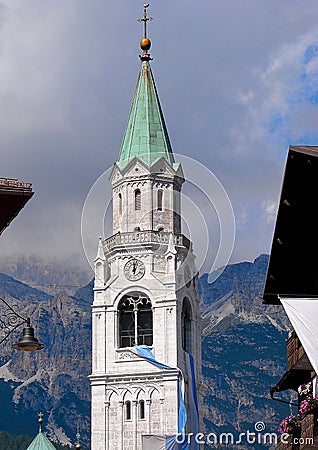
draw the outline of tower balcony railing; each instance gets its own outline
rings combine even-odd
[[[6,178],[0,177],[0,188],[18,189],[22,190],[26,190],[31,191],[32,189],[32,183],[28,182],[19,181],[18,179],[14,178]]]
[[[113,247],[119,246],[147,244],[169,244],[170,233],[162,231],[150,231],[143,231],[123,232],[119,232],[106,239],[104,242],[104,247],[106,251],[110,251]],[[174,245],[180,247],[186,247],[187,249],[191,249],[191,241],[187,237],[182,234],[174,234]]]

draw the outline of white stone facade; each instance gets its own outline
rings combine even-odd
[[[185,350],[191,353],[194,359],[198,388],[201,381],[201,333],[198,295],[197,290],[197,276],[191,242],[181,234],[180,221],[180,190],[184,180],[181,167],[174,170],[163,157],[149,169],[140,159],[134,158],[122,172],[115,164],[111,177],[113,189],[113,236],[99,243],[98,253],[95,262],[95,276],[94,299],[92,310],[92,373],[90,377],[92,389],[92,450],[141,450],[141,434],[173,435],[178,432],[178,369],[182,370],[185,380],[185,400],[187,404],[187,377],[185,361]],[[139,344],[147,341],[157,360],[174,369],[170,370],[160,369],[139,357],[133,350],[137,340]],[[147,326],[140,327],[142,310],[144,307]],[[124,325],[127,316],[135,328]],[[152,336],[148,329],[152,323]]]

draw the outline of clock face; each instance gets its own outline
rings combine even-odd
[[[131,259],[125,264],[124,269],[124,273],[127,279],[131,281],[135,281],[140,279],[144,276],[145,272],[145,266],[143,262],[137,259]]]

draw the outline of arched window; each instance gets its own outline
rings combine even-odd
[[[118,203],[119,215],[122,215],[122,195],[120,192],[118,195]]]
[[[134,202],[135,200],[135,210],[141,210],[141,193],[140,189],[136,189],[134,195],[135,197]]]
[[[125,404],[125,420],[131,420],[132,417],[131,412],[131,403],[130,401],[126,401]]]
[[[151,302],[149,298],[138,294],[126,295],[121,301],[118,308],[119,312],[119,347],[131,347],[137,345],[146,345],[151,346],[153,342],[153,322]]]
[[[188,299],[189,298],[184,298],[182,308],[181,322],[182,326],[182,349],[188,353],[192,353],[192,332],[191,328],[192,312],[190,303]]]
[[[163,192],[162,190],[158,190],[157,195],[157,209],[158,211],[162,211],[163,209]]]
[[[140,400],[138,405],[139,419],[145,419],[145,404],[144,400]]]

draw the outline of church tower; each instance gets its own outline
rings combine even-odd
[[[191,431],[191,424],[195,421],[191,386],[194,373],[199,394],[201,378],[201,331],[197,284],[198,278],[191,242],[181,231],[181,190],[184,178],[181,166],[175,161],[150,65],[149,51],[151,44],[146,32],[148,17],[145,3],[143,19],[138,19],[144,23],[144,36],[140,44],[142,50],[140,71],[125,134],[118,160],[114,165],[110,178],[113,190],[113,235],[104,240],[100,239],[95,264],[94,302],[92,309],[92,373],[90,377],[92,392],[92,450],[142,450],[142,435],[176,435],[180,429],[178,422],[180,402],[179,382],[181,372],[184,383],[184,401],[187,412],[187,431]],[[157,364],[151,363],[138,352],[140,346],[150,349]],[[193,358],[192,372],[189,365],[189,353]],[[198,394],[199,405],[202,397]]]

